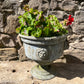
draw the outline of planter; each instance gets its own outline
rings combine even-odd
[[[51,79],[51,78],[55,77],[55,72],[57,72],[53,70],[55,69],[50,66],[50,64],[54,62],[53,61],[57,59],[63,54],[63,50],[64,42],[66,38],[66,35],[55,37],[46,37],[42,38],[41,36],[41,38],[37,38],[30,36],[24,36],[20,34],[18,35],[20,36],[22,41],[23,41],[23,44],[25,51],[26,56],[30,59],[36,61],[39,65],[34,66],[31,71],[31,74],[36,78],[43,80]]]

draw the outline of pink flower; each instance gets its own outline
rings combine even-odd
[[[58,29],[57,32],[60,32]]]

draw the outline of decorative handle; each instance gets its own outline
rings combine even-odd
[[[38,49],[37,52],[37,56],[41,57],[40,58],[45,60],[48,59],[48,53],[47,49],[41,48],[43,49]]]

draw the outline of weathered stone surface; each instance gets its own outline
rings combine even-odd
[[[70,47],[75,48],[73,49],[77,49],[84,50],[84,42],[81,42],[77,43],[70,43]]]
[[[39,82],[38,81],[34,81],[33,84],[39,84]]]
[[[58,0],[56,1],[61,2],[63,0]]]
[[[30,73],[30,70],[31,68],[30,68],[32,66],[32,64],[35,65],[35,63],[32,62],[32,63],[30,62],[29,65],[28,62],[27,63],[25,62],[24,64],[23,62],[20,63],[20,62],[7,62],[8,64],[6,64],[6,62],[3,63],[0,63],[1,65],[0,65],[0,82],[1,84],[32,84],[33,82],[32,78],[31,78],[32,77]],[[4,70],[4,73],[3,73],[3,70]],[[37,80],[35,79],[35,81]],[[12,64],[14,64],[12,65]],[[2,66],[3,65],[3,67]],[[4,68],[6,68],[4,69]],[[19,64],[18,63],[19,63]],[[23,69],[22,68],[23,68]],[[5,74],[4,74],[5,73]]]
[[[80,41],[84,42],[84,37],[82,37]]]
[[[3,9],[2,12],[9,13],[11,14],[15,12],[14,11],[13,9]]]
[[[15,47],[15,44],[11,36],[3,34],[0,34],[1,37],[0,40],[4,46],[5,47]]]
[[[56,77],[50,80],[42,81],[43,80],[38,80],[32,77],[30,71],[33,66],[37,64],[33,62],[29,62],[29,61],[27,62],[0,62],[0,83],[3,84],[84,84],[84,64],[70,64],[60,63],[56,63],[53,65],[52,65],[56,71]]]
[[[25,56],[25,52],[23,47],[22,47],[18,50],[19,60],[22,61],[28,60],[29,59]]]
[[[63,2],[59,4],[59,6],[62,10],[67,11],[74,11],[78,10],[78,7],[76,3],[75,5],[75,1],[71,0],[64,0]]]
[[[84,35],[79,35],[79,42],[84,42]]]
[[[2,1],[0,0],[0,10],[1,12]]]
[[[79,9],[83,11],[84,11],[84,7],[80,7]]]
[[[0,41],[0,48],[3,48],[4,46],[1,40]]]
[[[38,9],[40,5],[41,5],[40,0],[30,0],[28,4],[29,4],[30,8]],[[42,1],[41,0],[41,2],[42,2]]]
[[[9,33],[9,34],[17,32],[16,31],[16,29],[19,24],[18,21],[18,16],[14,15],[9,15],[11,16],[7,17],[7,26],[5,28],[5,33]]]
[[[8,61],[18,59],[17,52],[18,51],[14,48],[0,48],[0,61],[5,61],[10,60]]]
[[[51,0],[50,5],[50,9],[54,10],[55,9],[57,8],[57,0]]]
[[[81,2],[81,6],[78,8],[83,11],[84,11],[84,2]]]
[[[4,14],[0,13],[0,30],[2,33],[4,24],[3,21],[3,15]]]
[[[84,6],[84,2],[81,2],[81,6]]]
[[[39,10],[44,11],[44,12],[48,10],[50,7],[49,8],[49,3],[44,3],[46,4],[42,4],[39,8]]]
[[[48,11],[46,10],[50,9],[49,2],[48,0],[30,0],[28,4],[30,7],[30,8],[37,9],[41,11]]]
[[[18,13],[19,15],[23,15],[25,11],[23,10],[19,7],[18,9]]]
[[[3,8],[7,8],[5,9],[9,8],[9,9],[13,7],[13,5],[17,4],[19,1],[20,0],[4,0],[2,7]]]
[[[77,38],[76,36],[77,41],[79,37],[79,41],[80,41],[81,38],[81,42],[78,42],[76,41],[73,43],[68,44],[70,45],[69,50],[65,50],[64,53],[65,57],[67,61],[67,63],[80,63],[84,62],[84,43],[82,39],[84,39],[80,36]],[[74,37],[74,39],[75,39],[75,38]],[[73,40],[73,39],[72,38],[72,40]]]
[[[12,6],[10,0],[5,0],[3,3],[2,8],[11,8]]]
[[[69,35],[68,34],[67,39],[69,42],[69,43],[73,42],[71,43],[76,42],[80,42],[82,40],[82,36],[80,35],[72,34],[74,35]]]
[[[21,48],[23,45],[23,44],[20,37],[18,36],[20,35],[16,36],[15,41],[16,39],[16,41],[20,46]]]
[[[84,11],[79,11],[75,12],[75,21],[73,29],[73,33],[74,32],[78,34],[84,34],[84,16],[83,18],[84,14]]]
[[[73,31],[77,34],[83,34],[84,36],[84,23],[79,23],[81,24],[77,24],[73,25],[75,26],[73,29]]]
[[[0,11],[11,14],[16,14],[17,16],[18,12],[18,7],[20,7],[23,1],[24,0],[4,0],[4,1],[1,7],[3,9]]]
[[[65,14],[65,12],[64,11],[60,11],[56,10],[58,11],[52,11],[48,14],[52,14],[56,15],[57,18],[62,20]]]
[[[3,2],[5,0],[0,0],[0,2]]]
[[[75,64],[82,64],[84,62],[79,59],[71,55],[67,54],[65,54],[64,57],[66,59],[66,63],[70,64],[74,63]]]
[[[79,24],[82,23],[83,23],[84,19],[83,14],[84,16],[84,11],[76,11],[75,14],[75,22]]]
[[[64,53],[64,56],[65,54],[68,58],[69,56],[79,60],[83,62],[84,62],[84,50],[74,49],[68,49],[70,50],[66,50]]]

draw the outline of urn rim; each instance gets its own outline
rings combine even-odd
[[[27,36],[20,34],[18,35],[22,38],[23,38],[31,40],[46,40],[44,41],[54,40],[67,37],[68,35],[69,34],[65,34],[61,36],[57,36],[47,37],[39,37],[39,38],[32,36]]]

